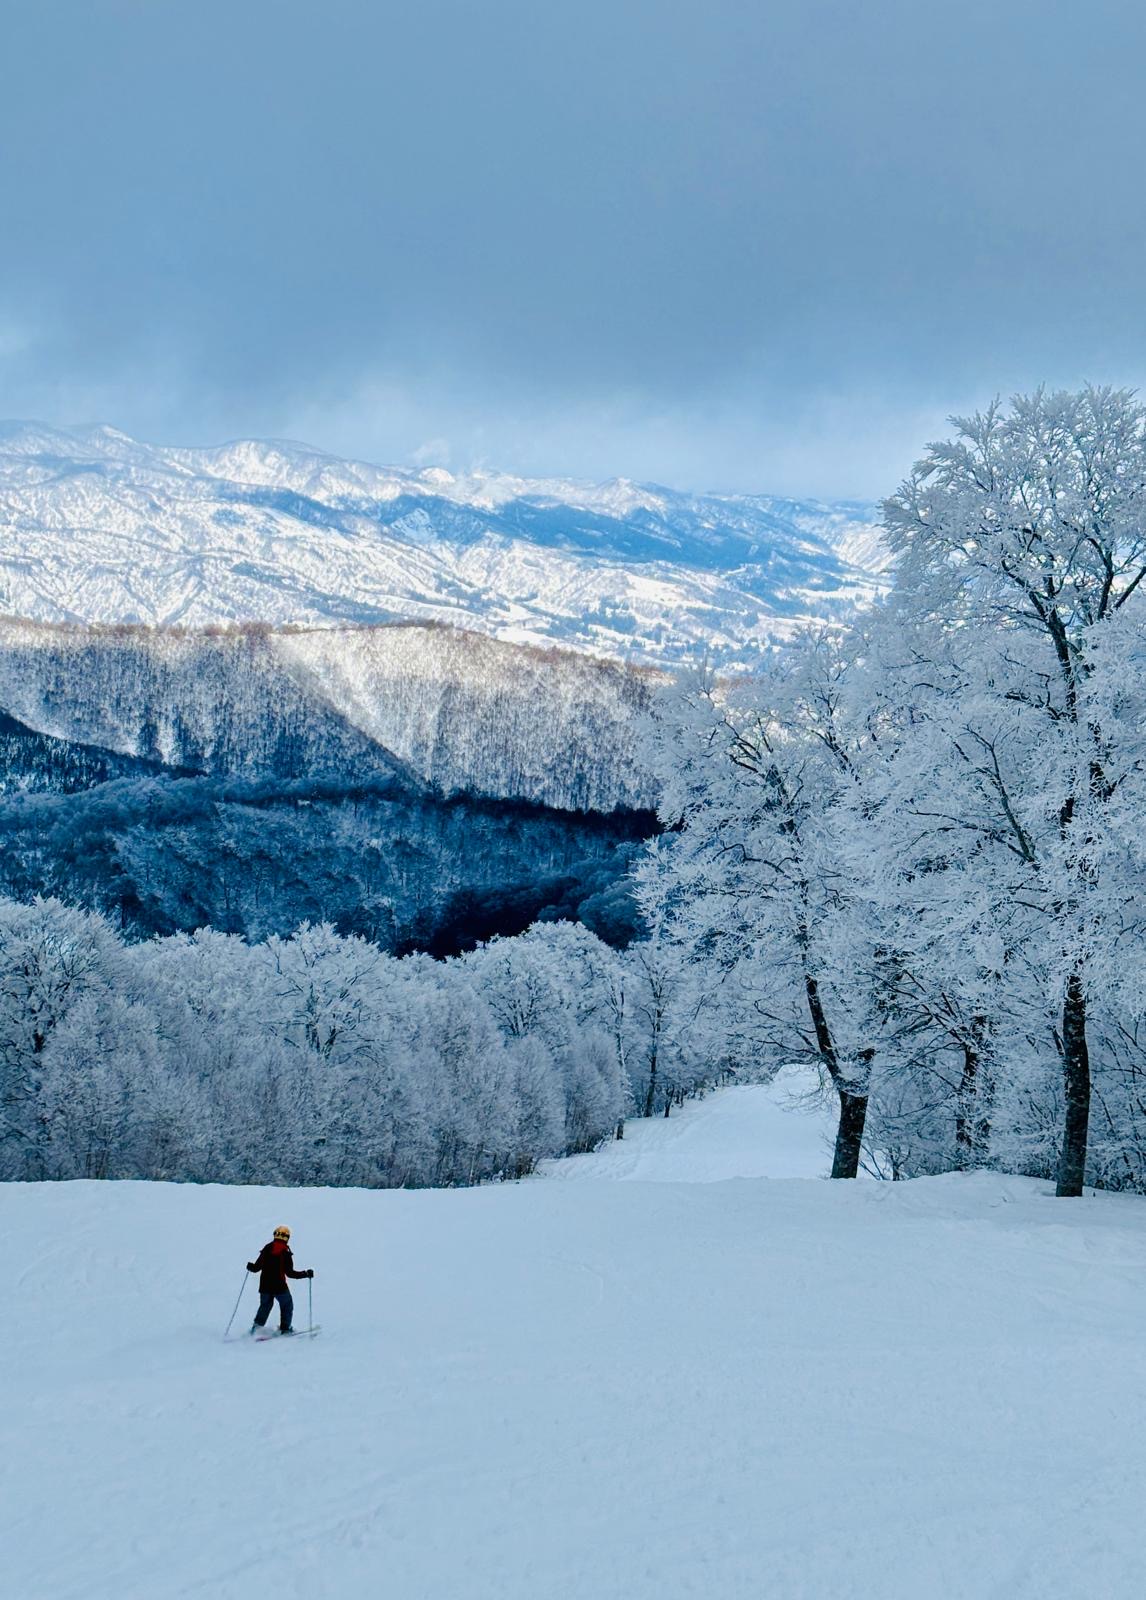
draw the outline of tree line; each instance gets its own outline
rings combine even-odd
[[[343,780],[253,781],[163,775],[98,782],[75,793],[0,793],[0,893],[24,901],[40,893],[103,912],[134,939],[209,926],[255,939],[288,934],[305,920],[358,934],[395,953],[413,950],[449,955],[501,933],[519,933],[536,920],[583,920],[610,943],[627,943],[639,930],[627,878],[628,859],[656,824],[651,814],[581,815],[516,802],[381,792],[367,783],[356,789]]]
[[[520,937],[497,939],[457,959],[397,958],[362,938],[304,924],[290,937],[254,942],[212,929],[131,943],[102,915],[39,898],[28,904],[0,899],[0,1179],[145,1178],[203,1181],[386,1186],[452,1185],[525,1175],[544,1157],[588,1150],[615,1133],[630,1109],[660,1110],[707,1080],[710,1041],[687,1001],[668,1003],[655,945],[617,953],[583,927],[568,923],[540,925]]]

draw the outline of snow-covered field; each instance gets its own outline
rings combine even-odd
[[[10,1600],[167,1600],[171,1597],[439,1600],[788,1600],[1139,1597],[1146,1589],[1141,1509],[1146,1479],[1146,1204],[1118,1196],[1057,1203],[1040,1184],[986,1175],[890,1185],[813,1182],[826,1158],[816,1121],[779,1112],[769,1089],[719,1093],[673,1121],[632,1128],[622,1146],[528,1182],[469,1191],[390,1193],[85,1183],[0,1189],[6,1269],[0,1419],[0,1594]],[[316,1266],[315,1307],[325,1331],[313,1341],[220,1342],[246,1261],[280,1220],[292,1224],[298,1263]]]

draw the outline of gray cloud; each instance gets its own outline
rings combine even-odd
[[[532,1],[198,0],[194,7],[168,0],[0,0],[6,83],[0,106],[0,411],[112,422],[146,436],[201,440],[239,433],[303,433],[322,445],[393,459],[428,450],[525,469],[632,475],[714,486],[873,494],[891,486],[946,411],[1040,379],[1134,381],[1146,373],[1142,88],[1146,17],[1130,0],[1070,8],[1027,0],[942,6],[923,0],[691,0],[586,0],[561,9]]]

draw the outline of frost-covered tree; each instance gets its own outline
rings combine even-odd
[[[957,422],[955,438],[933,446],[886,508],[887,527],[899,560],[894,609],[898,679],[930,771],[916,762],[907,806],[924,830],[911,848],[942,863],[948,894],[958,871],[990,886],[998,907],[1028,920],[1016,937],[1027,961],[1052,986],[1055,1000],[1054,1046],[1061,1060],[1064,1110],[1057,1192],[1077,1196],[1085,1180],[1091,1099],[1091,1021],[1116,941],[1136,918],[1137,877],[1126,812],[1144,751],[1137,702],[1123,692],[1123,670],[1141,649],[1143,579],[1146,574],[1146,411],[1125,391],[1089,389],[1077,394],[1040,392]]]
[[[840,1116],[832,1176],[852,1177],[858,1170],[879,1027],[878,1000],[870,976],[877,962],[852,874],[856,803],[873,740],[865,719],[854,715],[843,690],[849,665],[836,640],[824,634],[807,637],[750,683],[723,687],[704,675],[685,683],[661,712],[653,748],[663,787],[661,814],[669,832],[654,845],[641,875],[641,903],[647,919],[676,943],[690,965],[707,973],[709,990],[722,983],[731,995],[749,996],[764,1065],[805,1058],[819,1065],[839,1098]]]
[[[155,1018],[146,1006],[106,990],[82,996],[51,1032],[42,1056],[41,1102],[48,1132],[46,1176],[61,1178],[133,1177],[146,1170],[158,1176],[183,1176],[183,1144],[193,1138],[194,1119],[176,1135],[173,1148],[168,1145],[167,1104]]]
[[[543,1157],[592,1146],[611,1133],[626,1101],[621,1063],[609,1025],[617,1000],[616,956],[583,928],[549,925],[463,960],[397,959],[361,939],[303,924],[291,938],[255,943],[210,930],[128,946],[102,917],[43,900],[28,907],[0,900],[0,1086],[4,1095],[0,1171],[5,1178],[153,1177],[216,1181],[391,1185],[459,1184],[524,1175]]]
[[[149,1003],[156,1014],[170,1089],[186,1095],[200,1094],[205,1102],[180,1176],[203,1180],[296,1181],[291,1175],[293,1129],[287,1118],[297,1054],[285,1044],[273,961],[239,937],[206,930],[127,947],[132,995]]]
[[[625,1109],[625,1051],[627,1039],[621,958],[581,926],[560,923],[538,925],[519,938],[494,940],[458,962],[493,1013],[504,1036],[511,1040],[529,1039],[544,1049],[563,1086],[564,1148],[573,1151],[590,1150],[613,1131]]]
[[[0,901],[0,1178],[39,1178],[48,1174],[51,1121],[43,1091],[45,1053],[55,1031],[84,1000],[109,992],[122,973],[120,942],[101,917],[64,906],[59,901],[38,899],[28,906]]]

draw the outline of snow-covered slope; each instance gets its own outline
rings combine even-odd
[[[562,809],[607,812],[622,807],[651,809],[657,800],[654,780],[640,758],[638,722],[652,689],[663,680],[654,672],[571,652],[517,646],[452,629],[396,626],[357,630],[288,631],[269,637],[275,657],[289,676],[333,706],[355,728],[405,761],[421,778],[447,794],[462,791],[500,798],[524,799]]]
[[[261,628],[198,633],[130,627],[94,628],[0,619],[0,708],[35,732],[169,765],[228,775],[333,778],[350,788],[392,773],[448,795],[458,793],[585,811],[650,808],[655,802],[654,783],[638,758],[638,719],[657,674],[570,651],[547,651],[425,625],[298,631]]]
[[[15,422],[0,426],[0,611],[41,620],[200,625],[244,620],[319,625],[411,619],[442,621],[512,640],[551,643],[648,662],[676,663],[704,649],[720,664],[745,666],[803,621],[838,615],[871,599],[886,581],[875,506],[862,503],[797,502],[760,496],[692,495],[620,481],[599,485],[430,469],[414,472],[343,460],[299,445],[247,441],[209,450],[142,445],[111,429],[63,430]]]
[[[732,1086],[701,1101],[689,1102],[670,1118],[633,1119],[626,1123],[624,1139],[611,1141],[595,1152],[541,1163],[546,1177],[577,1181],[718,1182],[733,1178],[783,1178],[828,1177],[835,1126],[833,1107],[814,1091],[805,1068],[793,1068],[781,1073],[769,1086]]]
[[[1146,1384],[1146,1202],[1112,1195],[1058,1202],[1036,1183],[983,1174],[883,1185],[796,1180],[704,1182],[529,1181],[476,1190],[381,1192],[82,1183],[4,1186],[6,1397],[0,1412],[0,1589],[15,1600],[243,1600],[262,1591],[289,1600],[340,1600],[383,1592],[405,1600],[687,1600],[956,1600],[1139,1600],[1146,1578],[1139,1514],[1146,1448],[1137,1399]],[[301,1266],[313,1265],[317,1340],[222,1344],[220,1336],[253,1251],[285,1220]],[[718,1095],[694,1111],[692,1145],[713,1179],[725,1138],[778,1129],[759,1089],[760,1121],[743,1093],[730,1120]]]
[[[410,769],[348,722],[329,702],[297,683],[277,664],[264,631],[200,635],[132,629],[91,630],[0,620],[0,707],[36,732],[175,767],[216,773],[316,778],[330,775],[367,781],[389,774],[412,777]]]

